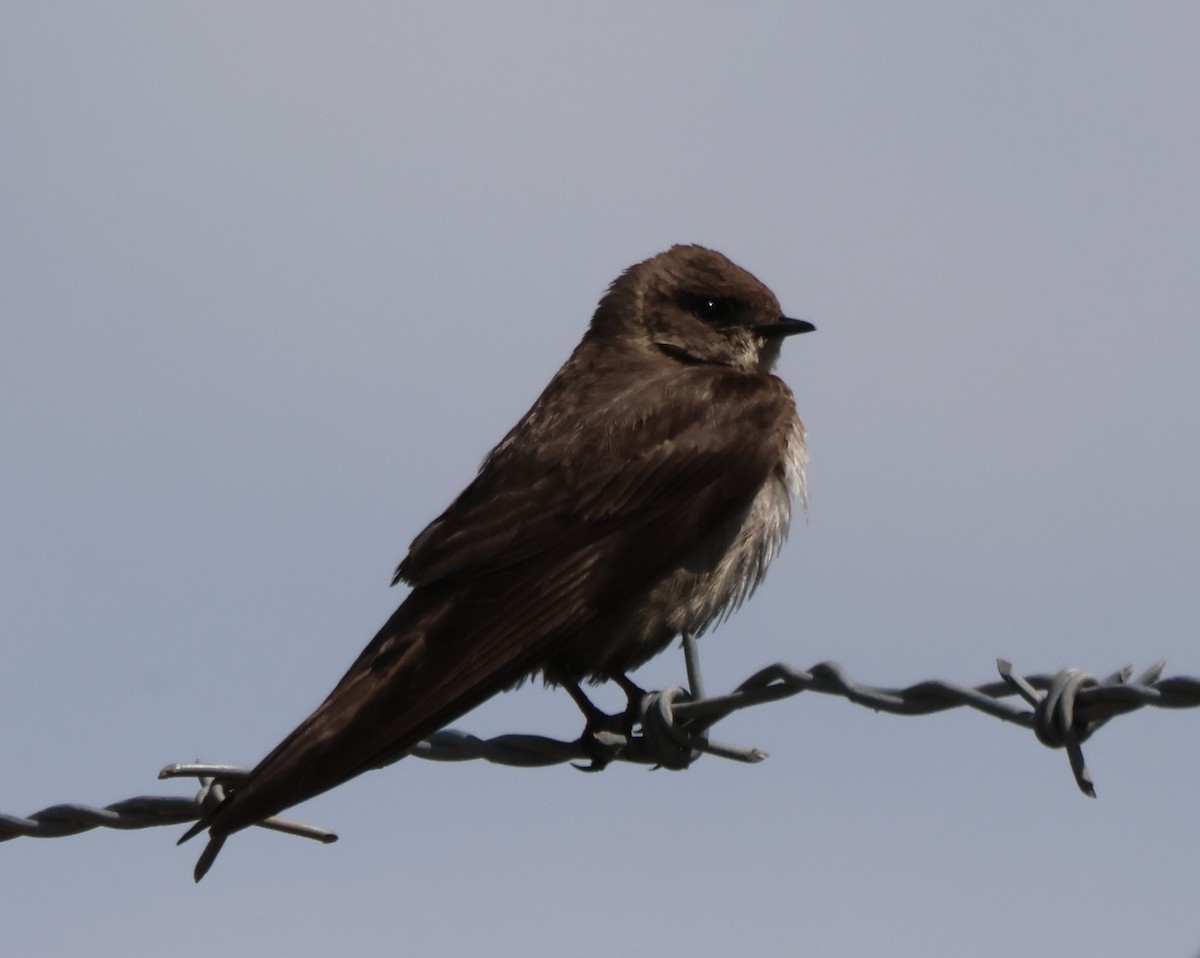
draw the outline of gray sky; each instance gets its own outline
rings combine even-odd
[[[811,509],[752,602],[702,644],[709,689],[727,690],[767,663],[837,660],[866,683],[989,682],[998,655],[1030,674],[1072,665],[1099,673],[1167,658],[1169,674],[1200,675],[1200,437],[1200,75],[1200,5],[1089,3],[1032,4],[9,4],[0,33],[0,606],[1,812],[191,791],[154,778],[164,763],[196,759],[252,764],[317,704],[402,596],[386,585],[409,540],[443,508],[571,350],[604,288],[622,268],[679,241],[712,245],[752,271],[820,332],[788,343],[781,366],[811,430]],[[717,737],[772,753],[755,768],[705,759],[683,774],[616,766],[599,775],[406,761],[307,803],[295,815],[341,833],[330,848],[258,830],[235,837],[201,887],[190,880],[198,844],[175,849],[175,828],[7,843],[0,850],[3,954],[209,955],[216,939],[242,954],[599,955],[627,954],[1192,955],[1200,945],[1197,868],[1200,713],[1143,712],[1111,723],[1085,748],[1100,799],[1078,795],[1064,755],[1041,749],[1029,734],[972,713],[904,720],[808,695],[730,719]],[[524,731],[574,736],[580,721],[565,694],[531,687],[492,703],[456,724],[479,734]],[[682,682],[682,657],[670,651],[639,674],[647,686]]]

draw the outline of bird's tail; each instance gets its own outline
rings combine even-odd
[[[211,835],[204,849],[198,859],[193,872],[194,881],[198,883],[208,872],[226,841],[227,835]],[[177,844],[181,844],[200,833],[208,827],[208,816],[204,817],[178,840]]]
[[[418,590],[402,605],[354,663],[326,700],[243,779],[229,787],[225,799],[196,822],[178,841],[185,842],[207,829],[211,836],[193,871],[197,882],[207,873],[229,835],[263,820],[373,768],[388,764],[420,741],[502,689],[516,684],[530,670],[529,649],[485,641],[467,622],[456,621],[457,596],[428,596]]]

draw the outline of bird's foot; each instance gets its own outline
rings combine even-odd
[[[627,708],[620,713],[610,714],[603,711],[590,700],[577,683],[565,683],[565,687],[585,717],[585,727],[577,741],[587,754],[591,764],[573,766],[581,771],[594,772],[601,771],[619,755],[621,750],[634,736],[634,728],[641,724],[640,703],[646,693],[624,674],[614,678],[627,695]]]

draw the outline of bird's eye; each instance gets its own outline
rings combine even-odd
[[[690,298],[687,306],[692,313],[703,322],[715,325],[724,325],[729,323],[733,320],[735,313],[735,307],[731,300],[722,297],[701,294]]]

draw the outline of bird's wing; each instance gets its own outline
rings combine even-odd
[[[444,513],[416,538],[395,576],[417,586],[443,582],[460,582],[513,568],[549,551],[560,553],[583,549],[620,528],[637,528],[659,552],[669,554],[680,538],[694,537],[724,509],[748,502],[775,466],[795,409],[788,386],[772,377],[701,367],[687,371],[706,387],[707,402],[696,403],[693,391],[648,379],[625,397],[626,403],[582,436],[569,432],[540,437],[538,442],[502,444],[485,462],[478,476]],[[556,418],[568,429],[581,418],[569,413]]]

